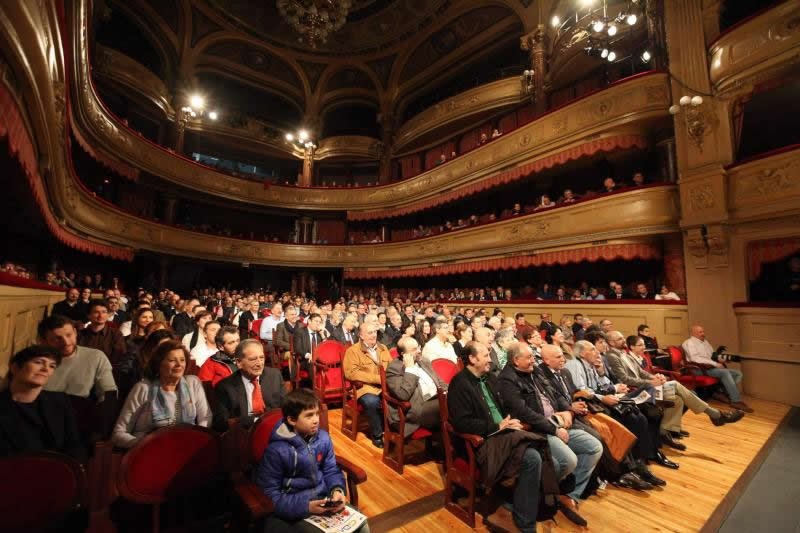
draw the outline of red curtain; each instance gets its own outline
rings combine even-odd
[[[345,222],[341,220],[319,220],[317,223],[317,240],[323,240],[330,244],[340,244],[345,242]]]
[[[501,133],[507,133],[517,128],[517,115],[515,111],[511,113],[506,115],[501,118],[498,123],[498,128]]]
[[[455,149],[455,144],[452,140],[429,150],[425,154],[425,170],[435,167],[441,155],[444,154],[448,162],[451,158],[451,154]]]
[[[401,173],[402,171],[402,178],[405,179],[418,175],[421,172],[420,157],[418,154],[411,154],[413,155],[406,156],[400,159]]]
[[[628,135],[603,138],[583,144],[553,155],[534,160],[526,164],[437,196],[433,198],[398,208],[367,211],[348,211],[348,220],[369,220],[400,216],[419,211],[455,200],[495,186],[511,182],[534,173],[586,156],[590,156],[600,151],[608,152],[618,149],[625,149],[633,147],[647,148],[647,138],[642,136]]]
[[[657,259],[661,257],[661,251],[659,246],[642,243],[634,244],[603,245],[550,252],[545,252],[533,255],[494,259],[437,266],[430,266],[418,268],[375,271],[344,270],[344,279],[368,279],[422,277],[429,277],[487,271],[515,269],[542,266],[561,265],[585,261],[594,262],[601,260],[608,261],[620,259],[628,260],[635,259],[646,260]]]
[[[765,240],[752,242],[748,244],[749,276],[750,280],[755,280],[760,276],[763,263],[784,259],[800,251],[800,237],[785,238]]]
[[[534,104],[530,104],[518,110],[517,111],[517,124],[522,125],[526,124],[532,121],[538,117]]]

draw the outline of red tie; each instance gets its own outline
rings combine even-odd
[[[254,386],[251,401],[253,414],[257,415],[261,415],[265,410],[265,406],[258,377],[251,379]]]

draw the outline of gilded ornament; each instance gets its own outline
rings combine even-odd
[[[693,211],[701,211],[710,208],[714,206],[714,197],[712,184],[704,183],[689,189],[688,193],[690,206]]]

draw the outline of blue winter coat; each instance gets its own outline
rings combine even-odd
[[[309,501],[328,497],[334,489],[339,488],[344,492],[345,479],[336,462],[332,441],[328,433],[321,429],[307,441],[298,435],[282,420],[273,431],[270,442],[255,473],[255,482],[274,503],[276,517],[291,521],[302,519],[309,516]]]

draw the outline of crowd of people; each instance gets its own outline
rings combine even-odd
[[[85,462],[90,441],[109,438],[120,450],[130,449],[157,428],[183,423],[227,431],[231,419],[248,429],[269,409],[281,408],[284,414],[256,471],[255,481],[276,505],[270,527],[296,526],[304,517],[343,509],[345,493],[330,437],[319,426],[319,401],[312,392],[315,347],[330,339],[346,345],[342,366],[345,379],[359,383],[357,398],[369,423],[369,437],[375,447],[383,448],[384,415],[381,410],[380,366],[385,369],[389,393],[411,405],[406,417],[406,433],[421,427],[438,432],[441,424],[437,394],[448,389],[449,419],[456,432],[479,435],[488,441],[476,457],[487,480],[499,480],[504,472],[518,478],[511,503],[514,524],[523,531],[535,531],[540,492],[560,491],[558,508],[578,525],[587,523],[579,514],[579,503],[607,483],[639,491],[667,485],[648,465],[678,468],[661,450],[663,445],[685,451],[688,435],[681,423],[685,409],[706,415],[712,427],[733,423],[752,410],[742,401],[738,388],[743,374],[720,363],[701,326],[695,325],[682,348],[701,373],[719,378],[724,399],[733,410],[718,410],[651,364],[661,349],[646,323],[624,335],[606,318],[595,323],[586,313],[563,316],[557,325],[548,313],[531,323],[523,313],[507,317],[500,308],[490,314],[480,307],[367,299],[363,296],[321,302],[301,294],[203,289],[185,298],[168,289],[154,295],[142,289],[124,305],[114,288],[81,307],[77,289],[71,287],[38,327],[38,344],[14,354],[0,397],[7,414],[0,428],[0,455],[42,450],[60,451]],[[440,359],[460,369],[448,384],[434,368]],[[619,426],[635,437],[627,448],[607,439]],[[300,446],[315,451],[293,472],[292,450]],[[76,413],[70,398],[92,408]],[[592,415],[608,415],[600,428]],[[391,424],[397,422],[397,412],[387,413]],[[287,395],[286,381],[295,385]]]
[[[108,282],[101,273],[89,274],[78,274],[74,272],[68,272],[62,268],[49,270],[42,275],[37,274],[36,270],[17,262],[4,261],[0,267],[0,272],[16,276],[21,278],[41,281],[53,287],[76,288],[80,291],[87,289],[91,291],[101,291],[109,288],[119,291],[121,287],[119,276],[112,276]]]
[[[646,180],[642,171],[635,171],[629,183],[622,182],[612,177],[608,177],[603,180],[602,185],[598,190],[587,189],[583,194],[579,194],[568,188],[564,188],[545,194],[538,195],[533,204],[524,204],[524,202],[515,202],[511,206],[501,210],[496,208],[450,219],[445,218],[443,223],[432,225],[419,224],[413,227],[404,228],[401,221],[391,221],[391,240],[402,240],[425,237],[449,232],[491,222],[542,211],[549,209],[571,205],[579,201],[587,200],[633,188],[645,185]],[[350,243],[369,242],[382,242],[378,236],[379,232],[375,228],[369,229],[351,230],[349,238]]]

